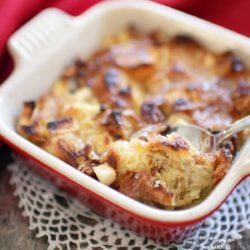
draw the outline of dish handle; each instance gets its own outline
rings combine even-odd
[[[70,28],[71,21],[73,17],[58,9],[54,8],[49,8],[44,10],[37,15],[24,25],[17,31],[11,36],[8,42],[8,48],[13,58],[15,65],[14,72],[18,70],[25,65],[27,66],[33,60],[41,53],[46,53],[46,50],[52,41],[60,38],[60,34],[64,32],[66,28]]]

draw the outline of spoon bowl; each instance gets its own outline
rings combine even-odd
[[[239,120],[234,123],[227,129],[218,133],[214,134],[203,128],[199,126],[186,123],[183,123],[179,124],[173,128],[173,131],[178,134],[185,139],[197,150],[202,153],[205,153],[212,152],[218,149],[221,144],[227,139],[231,137],[233,135],[247,128],[250,128],[250,115]]]

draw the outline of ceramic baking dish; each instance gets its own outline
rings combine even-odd
[[[12,76],[0,87],[0,135],[2,139],[31,161],[30,166],[44,176],[53,180],[56,185],[76,196],[97,212],[111,218],[122,225],[148,237],[161,241],[180,240],[189,235],[198,227],[203,220],[217,209],[240,181],[250,175],[250,141],[247,142],[234,161],[230,170],[226,176],[203,202],[191,208],[175,211],[165,211],[142,204],[85,175],[21,137],[16,131],[15,127],[17,118],[20,113],[24,100],[34,100],[47,91],[53,81],[57,78],[64,67],[78,55],[87,55],[98,48],[103,38],[122,30],[127,24],[134,23],[141,31],[157,28],[164,32],[170,37],[176,34],[184,33],[193,37],[212,50],[218,52],[233,50],[250,66],[250,39],[202,20],[158,4],[146,1],[127,1],[106,1],[96,5],[78,17],[72,17],[56,9],[48,9],[42,12],[26,24],[11,37],[8,45],[16,66]]]

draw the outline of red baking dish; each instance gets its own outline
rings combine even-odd
[[[25,157],[30,167],[46,178],[50,179],[58,186],[78,198],[95,211],[114,220],[124,226],[140,234],[162,242],[173,241],[179,241],[193,233],[207,216],[211,215],[218,208],[237,185],[245,178],[250,175],[250,141],[248,140],[237,155],[228,173],[204,201],[193,207],[176,211],[169,211],[151,207],[134,200],[99,182],[82,173],[36,146],[19,135],[15,128],[17,118],[21,111],[24,100],[35,99],[46,92],[65,66],[79,54],[88,55],[99,46],[104,38],[122,30],[128,23],[133,23],[143,31],[151,30],[156,27],[164,32],[169,37],[182,33],[190,35],[211,50],[217,52],[232,50],[250,67],[250,39],[210,23],[161,5],[147,1],[123,1],[106,1],[96,5],[78,17],[72,17],[56,9],[47,9],[39,14],[14,34],[9,41],[9,48],[15,62],[15,69],[11,76],[0,88],[0,138],[10,145],[18,152]]]

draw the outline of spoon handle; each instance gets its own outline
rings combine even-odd
[[[246,128],[250,128],[250,115],[247,116],[239,120],[234,123],[226,130],[218,135],[218,140],[216,144],[219,145],[226,139],[232,135],[241,131]]]

